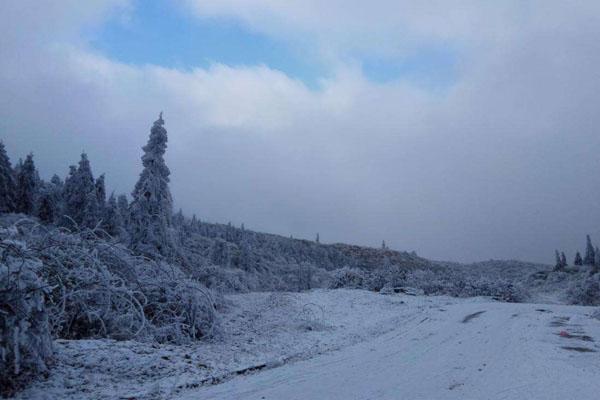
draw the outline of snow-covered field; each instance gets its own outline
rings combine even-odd
[[[600,321],[592,317],[594,308],[574,306],[499,303],[483,298],[460,299],[441,297],[384,295],[358,290],[317,290],[304,293],[255,293],[227,296],[230,305],[224,313],[219,340],[188,346],[167,346],[104,340],[58,341],[58,363],[47,381],[39,382],[18,396],[22,399],[251,399],[596,399],[600,389],[600,345]]]

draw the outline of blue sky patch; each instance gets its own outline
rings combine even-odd
[[[253,31],[236,20],[221,18],[198,18],[185,9],[166,0],[137,1],[130,20],[115,18],[111,19],[96,31],[89,34],[91,46],[111,58],[128,64],[139,65],[151,64],[180,69],[205,68],[216,62],[234,67],[264,65],[304,82],[308,87],[317,88],[319,80],[332,74],[327,66],[314,57],[309,56],[299,46]],[[400,79],[406,79],[426,89],[435,91],[448,87],[455,79],[455,53],[448,48],[431,46],[401,59],[372,58],[367,55],[358,58],[366,77],[373,82],[384,83]]]

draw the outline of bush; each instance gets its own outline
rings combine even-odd
[[[570,304],[593,306],[600,305],[600,274],[596,274],[574,282],[571,284],[567,292],[567,298]]]
[[[144,298],[144,314],[148,321],[148,332],[153,339],[159,342],[168,342],[180,344],[211,336],[217,324],[215,300],[209,290],[198,282],[189,279],[179,270],[173,266],[161,263],[148,262],[140,266],[138,273],[138,282]]]
[[[366,289],[374,291],[379,291],[385,287],[395,287],[406,286],[407,273],[407,269],[394,265],[387,265],[376,269],[367,274],[366,274],[364,283]]]
[[[192,276],[208,288],[223,293],[243,293],[248,292],[259,285],[258,281],[255,274],[251,274],[240,269],[223,267],[212,265],[202,266],[192,271]]]
[[[14,231],[0,228],[0,298],[0,396],[9,396],[37,375],[47,372],[52,353],[52,343],[47,311],[44,305],[44,297],[47,287],[43,281],[38,278],[37,273],[42,264],[38,260],[30,259],[25,256],[26,249],[24,244],[11,240],[10,236],[14,236]]]
[[[430,269],[410,269],[393,265],[388,265],[369,272],[356,269],[344,268],[333,272],[335,273],[330,288],[360,288],[377,291],[387,288],[409,287],[421,290],[427,295],[446,295],[456,297],[470,297],[481,296],[492,297],[503,302],[520,302],[526,299],[527,295],[521,286],[502,280],[489,279],[474,275],[464,271],[459,271],[451,269],[434,271]]]
[[[56,337],[72,339],[109,337],[117,340],[136,339],[145,339],[165,342],[182,343],[211,335],[216,323],[215,305],[210,291],[198,282],[189,278],[176,266],[134,255],[128,249],[114,242],[102,231],[86,230],[72,232],[56,229],[48,230],[29,221],[19,224],[19,235],[30,243],[28,254],[44,263],[38,274],[52,287],[48,292],[47,305],[52,332]]]
[[[354,268],[345,267],[340,269],[333,272],[333,276],[329,286],[329,288],[333,289],[344,288],[364,288],[363,284],[365,283],[365,274],[362,270]]]

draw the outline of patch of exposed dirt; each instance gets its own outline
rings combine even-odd
[[[487,311],[480,311],[468,315],[463,318],[462,323],[467,323],[472,320],[478,317],[482,314],[486,312]]]

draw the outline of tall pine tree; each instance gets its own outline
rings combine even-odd
[[[41,183],[36,202],[35,214],[42,222],[51,223],[58,222],[61,210],[61,203],[62,183],[58,177],[59,176],[54,175],[50,183]]]
[[[33,158],[33,154],[30,153],[20,167],[16,177],[16,211],[22,213],[32,215],[35,208],[36,195],[38,183],[38,177]]]
[[[96,228],[101,219],[101,212],[100,207],[98,203],[98,199],[95,190],[91,190],[93,191],[89,191],[86,197],[85,207],[83,215],[82,226],[92,229]]]
[[[102,175],[96,179],[95,184],[97,199],[98,204],[100,209],[103,210],[106,204],[106,195],[105,180],[105,176],[103,173]]]
[[[129,203],[126,194],[122,194],[117,197],[117,205],[121,218],[123,222],[124,226],[128,226],[129,216]]]
[[[107,201],[104,213],[103,224],[104,229],[109,235],[113,236],[118,236],[122,233],[123,225],[123,220],[120,212],[118,206],[117,201],[113,192]]]
[[[556,261],[555,262],[555,266],[554,270],[557,271],[561,269],[562,267],[561,257],[558,250],[555,250],[555,257]]]
[[[86,210],[94,207],[94,205],[87,206],[91,198],[90,193],[96,196],[96,187],[90,164],[86,154],[83,152],[77,168],[71,166],[69,176],[65,182],[64,193],[65,209],[64,213],[79,225],[83,225],[87,226],[92,224],[90,218],[87,219],[86,224],[83,223],[86,216]],[[97,208],[97,196],[95,207]],[[68,222],[66,225],[69,226]]]
[[[591,266],[595,265],[595,250],[593,245],[592,244],[591,239],[589,233],[586,237],[586,251],[585,256],[583,262],[584,265],[588,265]]]
[[[0,141],[0,213],[15,212],[15,203],[16,187],[14,175],[14,172],[11,165],[10,160],[6,152],[5,147],[2,141]]]
[[[568,265],[567,259],[565,253],[563,252],[561,252],[561,259],[560,257],[561,262],[561,266],[562,268],[566,268]]]
[[[170,172],[163,159],[167,146],[167,134],[161,112],[158,120],[152,126],[148,143],[143,147],[144,155],[142,156],[143,170],[132,194],[132,200],[130,208],[131,247],[142,253],[168,255],[172,247],[172,242],[170,229],[172,222],[172,199],[168,184]]]

